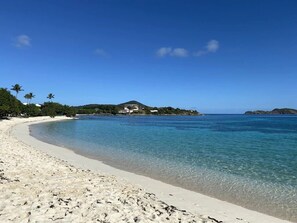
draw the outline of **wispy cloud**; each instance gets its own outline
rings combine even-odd
[[[219,48],[219,42],[216,40],[212,40],[208,42],[207,46],[206,46],[208,51],[211,52],[216,52]]]
[[[210,53],[214,53],[218,51],[220,46],[219,45],[219,41],[215,40],[210,40],[205,46],[204,48],[195,52],[195,50],[193,53],[188,50],[184,48],[180,48],[164,47],[159,48],[156,52],[156,56],[159,57],[165,57],[169,56],[174,57],[188,57],[192,55],[197,57],[200,56],[205,55]]]
[[[32,46],[31,45],[31,38],[29,36],[22,34],[24,35],[20,35],[15,38],[15,42],[14,45],[19,48],[28,47]]]
[[[210,40],[205,47],[205,49],[204,50],[200,50],[196,52],[193,53],[194,56],[200,56],[210,53],[216,53],[214,52],[218,51],[219,47],[219,42],[216,40]]]
[[[161,47],[163,48],[159,48],[156,53],[157,56],[159,57],[163,57],[168,55],[172,52],[172,48],[170,47]]]
[[[108,57],[108,55],[106,51],[100,48],[97,48],[94,52],[95,55],[102,57]]]
[[[187,57],[189,53],[188,52],[186,49],[182,48],[177,48],[165,47],[161,47],[163,48],[159,48],[156,52],[156,55],[159,57],[171,56],[176,57]]]
[[[173,49],[170,55],[172,56],[179,57],[187,57],[188,55],[188,51],[186,49],[182,48],[177,48]]]

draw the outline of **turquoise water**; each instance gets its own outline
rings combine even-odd
[[[31,126],[31,131],[34,136],[44,141],[73,149],[75,152],[101,160],[110,165],[141,174],[240,205],[248,208],[293,221],[297,221],[297,116],[255,116],[233,115],[209,115],[205,116],[82,116],[77,120],[39,124]]]

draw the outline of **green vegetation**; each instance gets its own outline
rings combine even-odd
[[[74,107],[78,110],[78,114],[88,114],[109,115],[123,114],[142,115],[200,115],[200,113],[195,110],[189,110],[170,107],[153,107],[147,106],[137,101],[128,101],[128,102],[115,105],[92,104],[81,106]],[[128,111],[132,111],[133,109],[133,112],[126,112]]]
[[[198,111],[194,110],[189,110],[176,108],[170,107],[159,107],[161,108],[156,108],[157,111],[158,109],[158,114],[161,115],[199,115]]]
[[[128,104],[133,105],[137,105],[140,109],[141,110],[143,108],[149,108],[149,106],[143,104],[137,101],[133,100],[123,103],[122,103],[118,105],[116,105],[122,108],[126,105]]]
[[[119,113],[120,108],[116,105],[106,105],[94,104],[91,104],[87,105],[74,107],[77,109],[77,113],[80,114],[94,114],[109,115],[107,114],[115,115]]]
[[[16,93],[15,97],[17,98],[18,94],[20,91],[25,91],[21,88],[23,87],[18,84],[15,84],[14,86],[13,84],[11,90],[15,91]]]
[[[43,104],[41,108],[41,115],[46,116],[54,117],[56,116],[65,115],[68,117],[75,117],[77,112],[78,111],[74,108],[67,105],[63,105],[58,103],[52,102],[47,102]]]
[[[17,98],[19,92],[23,90],[21,85],[17,84],[12,86],[11,90],[16,92],[15,96],[8,90],[0,87],[0,118],[21,116],[22,117],[49,116],[54,118],[56,116],[65,115],[69,117],[73,117],[77,114],[87,114],[110,115],[124,114],[135,115],[200,115],[196,110],[189,110],[170,107],[150,107],[136,101],[128,101],[128,102],[116,105],[108,104],[92,104],[81,106],[71,107],[73,106],[63,105],[52,100],[56,97],[53,93],[49,93],[47,97],[50,101],[44,103],[40,105],[36,104],[31,104],[32,99],[36,96],[32,92],[25,94],[24,97],[27,101],[27,104],[22,104]]]
[[[46,97],[52,101],[43,103],[45,104],[39,105],[31,104],[31,100],[36,96],[32,92],[25,94],[24,98],[27,99],[27,104],[25,105],[20,102],[17,98],[19,92],[24,90],[18,83],[12,86],[11,90],[16,92],[15,96],[8,90],[4,88],[0,88],[0,118],[11,117],[18,117],[16,116],[24,117],[47,116],[54,117],[58,115],[65,115],[69,117],[75,117],[78,110],[73,107],[52,102],[53,97],[54,99],[54,94],[51,93]]]
[[[10,115],[13,116],[17,116],[20,114],[22,106],[23,106],[21,102],[20,101],[16,99],[16,97],[11,94],[7,89],[1,88],[0,89],[0,117],[6,117]]]
[[[30,103],[33,97],[34,99],[35,95],[34,96],[32,92],[31,92],[27,94],[23,97],[27,99],[27,104],[31,104]]]
[[[255,110],[257,111],[248,111],[244,113],[247,115],[278,115],[282,114],[293,115],[297,115],[297,110],[295,109],[288,108],[284,108],[280,109],[276,108],[271,111]]]
[[[47,97],[49,100],[50,98],[51,103],[53,101],[51,100],[55,97],[54,94],[50,93],[49,93]]]
[[[33,117],[40,116],[41,114],[41,109],[35,105],[33,104],[26,104],[28,105],[23,105],[22,110],[22,115],[25,117]]]

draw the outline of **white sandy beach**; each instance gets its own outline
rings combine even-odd
[[[79,155],[68,149],[45,143],[38,140],[29,135],[29,125],[33,123],[62,120],[67,118],[59,117],[52,119],[45,117],[5,120],[0,121],[0,222],[117,222],[221,222],[281,223],[286,221],[219,200],[191,191],[177,187],[143,176],[138,175],[111,167],[99,161]]]

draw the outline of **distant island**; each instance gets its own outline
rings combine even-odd
[[[279,109],[277,108],[270,111],[259,110],[253,111],[249,111],[245,112],[245,115],[297,115],[297,110],[295,109],[287,108],[283,108]]]
[[[154,107],[145,105],[137,101],[133,100],[127,102],[116,105],[110,104],[91,104],[80,106],[76,106],[75,109],[77,109],[77,114],[92,114],[109,115],[107,114],[115,115],[119,114],[124,115],[201,115],[198,111],[194,110],[189,110],[177,108],[169,107]]]

